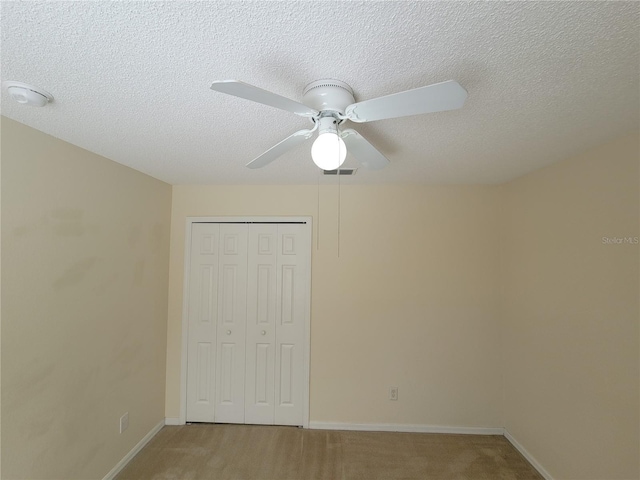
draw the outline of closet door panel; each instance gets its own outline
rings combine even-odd
[[[305,225],[281,224],[278,228],[276,315],[275,423],[282,425],[302,425],[304,388],[305,388],[304,363],[305,326],[308,290],[309,246],[308,230]]]
[[[220,224],[218,292],[217,352],[215,365],[216,375],[216,401],[214,418],[217,423],[244,423],[245,369],[246,307],[247,267],[247,240],[248,226],[244,224]]]
[[[218,252],[219,224],[193,224],[192,229],[188,307],[187,398],[186,420],[196,422],[210,422],[214,421],[215,373],[214,366],[216,338],[218,280]]]
[[[245,416],[246,423],[259,424],[274,424],[275,340],[276,296],[277,224],[254,224],[249,227],[248,254],[247,310],[246,377]]]

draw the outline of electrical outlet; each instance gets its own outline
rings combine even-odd
[[[128,428],[129,424],[129,415],[127,411],[120,419],[120,433],[122,433]]]
[[[396,401],[398,400],[398,387],[390,387],[389,390],[389,400]]]

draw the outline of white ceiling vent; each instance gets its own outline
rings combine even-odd
[[[353,168],[355,169],[350,169],[328,170],[323,170],[323,175],[327,175],[352,176],[356,174],[357,168]]]

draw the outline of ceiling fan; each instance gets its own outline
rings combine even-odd
[[[462,107],[467,96],[466,90],[453,80],[422,87],[356,103],[350,86],[340,80],[326,79],[308,83],[303,92],[302,103],[236,80],[215,81],[211,86],[213,90],[288,111],[310,119],[314,124],[312,128],[297,131],[251,161],[246,166],[253,169],[262,167],[270,163],[294,147],[310,139],[318,129],[318,137],[313,143],[311,151],[313,162],[323,170],[337,170],[345,160],[347,150],[366,168],[374,170],[381,169],[389,163],[388,159],[354,129],[343,129],[342,124],[348,120],[358,123],[458,109]]]

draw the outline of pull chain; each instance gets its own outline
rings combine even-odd
[[[337,227],[337,257],[340,258],[341,222],[341,178],[340,164],[337,168],[338,184],[338,198]],[[342,143],[339,142],[338,151],[342,147]],[[339,156],[341,156],[340,153],[339,151]]]
[[[338,177],[338,199],[337,232],[337,255],[340,259],[340,242],[341,236],[340,238],[341,222],[341,186],[340,171],[339,167],[337,171]]]
[[[320,172],[318,176],[318,181],[317,202],[317,209],[316,230],[316,249],[319,250],[319,242],[320,234],[319,236],[320,216],[320,179],[322,175],[322,170],[320,170]]]

